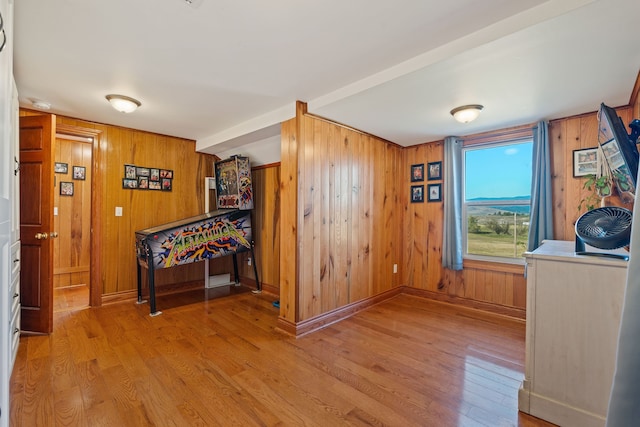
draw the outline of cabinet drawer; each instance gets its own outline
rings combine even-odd
[[[20,268],[20,240],[11,245],[11,253],[10,257],[11,265],[11,277],[12,279],[19,276]]]
[[[9,297],[11,302],[10,303],[11,308],[10,315],[12,318],[16,311],[19,311],[20,301],[20,284],[19,275],[13,278],[12,283],[10,287]]]
[[[10,344],[11,348],[9,358],[9,376],[11,373],[16,357],[19,343],[20,333],[20,310],[18,309],[13,315],[12,321],[11,321],[9,334],[11,343]]]

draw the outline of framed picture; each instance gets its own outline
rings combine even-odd
[[[411,166],[411,182],[415,182],[424,181],[424,164],[415,164]]]
[[[157,181],[150,180],[148,184],[149,186],[148,188],[151,190],[161,190],[161,182]]]
[[[150,181],[160,181],[160,170],[156,168],[151,168],[150,171],[150,175],[149,177]]]
[[[162,184],[162,188],[160,188],[164,191],[171,191],[172,189],[172,180],[167,178],[163,178],[161,182]]]
[[[165,179],[163,178],[172,179],[173,177],[173,172],[172,170],[160,169],[160,172],[159,177]]]
[[[140,177],[149,177],[150,175],[150,170],[149,168],[141,167],[136,167],[136,175]]]
[[[123,181],[122,187],[125,189],[137,189],[138,187],[138,181],[139,180],[135,179],[124,178]]]
[[[134,165],[130,165],[126,164],[124,165],[125,171],[125,179],[136,179],[137,174],[136,173],[136,166]]]
[[[411,188],[411,202],[414,203],[422,203],[424,200],[424,185],[412,185]]]
[[[589,148],[587,149],[581,149],[573,151],[573,177],[580,177],[597,173],[597,166],[598,148]]]
[[[85,180],[86,176],[86,171],[85,167],[79,166],[73,166],[73,174],[72,176],[74,180]]]
[[[441,180],[442,178],[442,162],[440,161],[438,162],[432,162],[428,163],[428,180]]]
[[[63,196],[73,196],[74,194],[74,183],[72,182],[60,182],[60,195]]]
[[[68,165],[67,163],[55,162],[54,168],[54,172],[56,173],[63,174],[67,174],[68,172]]]
[[[142,176],[138,177],[138,188],[141,189],[148,189],[149,187],[149,178],[147,177]]]
[[[438,202],[442,201],[442,193],[441,195],[442,184],[438,183],[439,184],[429,184],[428,187],[428,202]]]

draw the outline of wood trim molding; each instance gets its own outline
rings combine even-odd
[[[463,146],[479,145],[483,144],[500,142],[531,138],[533,134],[532,128],[536,125],[534,124],[527,124],[519,126],[503,129],[497,131],[493,131],[462,137],[463,142]]]
[[[299,322],[294,324],[280,317],[278,320],[278,326],[282,331],[294,336],[297,338],[321,329],[332,324],[352,316],[363,310],[387,300],[401,293],[403,287],[397,287],[383,293],[374,296],[336,309],[310,319]]]
[[[408,287],[404,287],[403,293],[410,295],[426,298],[442,302],[454,304],[460,306],[478,310],[494,314],[506,316],[517,319],[526,319],[526,313],[525,309],[510,307],[463,298],[438,292]]]
[[[270,168],[276,167],[280,166],[280,162],[276,162],[272,163],[263,165],[253,166],[251,168],[252,171]]]
[[[409,287],[403,285],[377,295],[320,315],[311,319],[296,323],[291,322],[281,317],[278,318],[277,329],[296,338],[304,336],[352,316],[375,305],[401,294],[424,298],[444,303],[452,304],[472,310],[485,312],[489,315],[497,315],[525,321],[526,317],[526,310],[477,301],[441,293]]]
[[[520,264],[512,264],[478,260],[468,259],[463,260],[463,265],[465,269],[488,270],[493,271],[513,274],[518,275],[524,275],[525,270],[525,266]]]
[[[637,104],[639,100],[640,86],[640,72],[639,72],[636,78],[636,80],[630,97],[629,104],[631,106],[633,106]]]
[[[101,217],[103,196],[102,191],[103,186],[102,183],[103,175],[100,171],[101,167],[100,147],[101,143],[102,131],[100,130],[69,125],[61,123],[56,123],[56,138],[59,135],[69,135],[75,137],[91,138],[92,142],[92,164],[91,197],[91,217],[90,254],[89,293],[89,306],[98,306],[102,305],[102,287],[100,279],[102,276],[102,267],[100,253],[100,243],[102,240]]]

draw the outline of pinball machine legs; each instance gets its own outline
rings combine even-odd
[[[259,280],[257,268],[257,264],[255,256],[254,247],[254,243],[252,240],[250,251],[253,262],[252,262],[256,284],[256,289],[252,291],[254,294],[258,294],[262,292],[261,284]],[[238,286],[240,285],[239,272],[237,259],[237,255],[235,253],[232,255],[233,263],[233,269],[235,281],[235,285]]]

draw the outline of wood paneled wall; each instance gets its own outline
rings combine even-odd
[[[393,274],[393,264],[401,265],[404,248],[402,244],[402,224],[404,216],[401,198],[401,181],[397,175],[403,164],[402,147],[346,127],[306,114],[306,106],[299,104],[296,118],[282,125],[281,228],[280,275],[281,319],[291,323],[304,321],[363,299],[374,296],[401,284],[400,274]]]
[[[279,295],[280,267],[280,164],[276,164],[252,168],[252,184],[254,195],[254,208],[252,212],[252,229],[255,245],[255,259],[251,261],[256,263],[259,277],[264,291]],[[253,266],[249,265],[247,261],[251,253],[243,253],[238,255],[239,271],[243,283],[252,283],[254,276]]]
[[[54,193],[54,205],[57,209],[57,215],[54,215],[54,228],[58,233],[58,237],[54,241],[54,287],[63,287],[82,284],[89,284],[90,260],[91,199],[92,165],[92,143],[62,138],[56,138],[55,161],[68,164],[68,172],[64,174],[56,174],[56,187]],[[74,187],[74,194],[70,196],[60,195],[60,182],[72,182]],[[73,170],[76,166],[84,168],[84,179],[74,179]]]
[[[598,128],[597,111],[577,116],[551,121],[549,125],[549,135],[551,147],[554,214],[554,238],[558,240],[575,240],[575,222],[584,211],[578,211],[579,203],[590,193],[584,188],[585,177],[573,178],[573,150],[596,147],[598,143]],[[632,108],[628,107],[616,108],[618,114],[626,126],[632,119]],[[606,199],[606,205],[622,206],[632,210],[632,205],[624,204],[616,195]]]
[[[215,156],[196,153],[194,141],[125,128],[58,116],[56,123],[101,131],[98,153],[93,153],[98,162],[97,169],[102,187],[98,190],[102,196],[100,211],[92,213],[99,216],[100,235],[99,250],[101,270],[100,279],[103,295],[130,292],[137,288],[134,231],[202,213],[204,209],[204,178],[212,175]],[[124,173],[124,164],[170,169],[174,171],[173,191],[128,190],[121,187]],[[204,275],[204,263],[195,263],[190,265],[176,267],[159,271],[155,278],[158,286],[196,281],[202,282]],[[115,217],[115,206],[123,207],[123,217]],[[42,114],[34,111],[21,110],[21,115]]]

